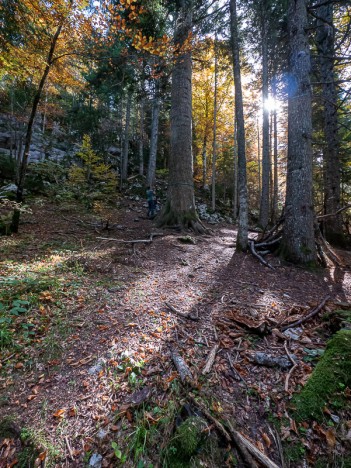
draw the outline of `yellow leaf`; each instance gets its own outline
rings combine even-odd
[[[63,418],[63,416],[66,411],[66,409],[60,409],[55,413],[52,415],[56,418]]]

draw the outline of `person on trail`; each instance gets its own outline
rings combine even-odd
[[[155,196],[153,191],[151,187],[149,186],[146,191],[148,206],[148,217],[150,218],[154,217],[155,205],[154,200]]]

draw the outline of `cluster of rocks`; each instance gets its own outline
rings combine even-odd
[[[64,157],[72,152],[72,145],[66,142],[64,133],[60,128],[58,124],[54,125],[50,132],[43,132],[38,123],[35,123],[30,149],[29,162],[38,162],[47,159],[57,162],[62,161]],[[0,115],[0,155],[8,156],[18,159],[23,151],[24,147],[24,140],[26,129],[26,125],[12,117],[7,115]]]
[[[233,219],[231,217],[227,216],[223,216],[221,215],[217,212],[210,213],[207,211],[208,207],[205,203],[198,203],[196,206],[197,211],[200,218],[200,219],[205,221],[209,224],[217,224],[222,222],[233,223]]]

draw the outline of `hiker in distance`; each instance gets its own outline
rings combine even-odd
[[[152,218],[154,217],[155,209],[155,203],[154,198],[155,200],[155,195],[153,190],[152,187],[149,186],[147,189],[146,193],[148,205],[148,212],[147,214],[148,218]]]

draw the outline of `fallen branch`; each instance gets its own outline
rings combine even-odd
[[[145,239],[129,240],[128,241],[124,240],[117,239],[113,238],[97,237],[97,239],[107,241],[113,241],[119,243],[129,244],[144,243],[151,243],[153,242],[153,238],[157,236],[162,236],[165,234],[161,233],[151,233],[149,239]]]
[[[247,382],[246,381],[237,370],[234,366],[233,362],[232,361],[229,353],[227,353],[227,356],[230,367],[233,372],[239,379],[240,380],[247,386]]]
[[[279,468],[278,465],[277,465],[273,462],[264,454],[258,449],[247,439],[241,434],[233,429],[231,430],[231,436],[233,431],[238,439],[247,450],[252,455],[264,466],[267,468]]]
[[[327,295],[320,304],[316,307],[308,314],[299,320],[288,325],[282,328],[282,332],[290,328],[293,328],[304,323],[312,318],[319,313],[326,303],[330,298],[330,297],[331,296]]]
[[[321,215],[317,216],[317,220],[326,219],[324,218],[334,217],[341,213],[343,211],[351,207],[351,204],[348,204],[336,211],[336,212],[323,215]]]
[[[293,366],[290,370],[286,377],[285,382],[285,390],[288,394],[289,380],[291,375],[294,370],[298,365],[298,364],[293,358],[291,354],[289,352],[286,343],[284,343],[284,347],[287,355],[290,361],[292,362]]]
[[[252,458],[250,454],[243,444],[242,445],[236,436],[235,438],[235,431],[232,432],[230,425],[230,433],[226,430],[222,423],[218,421],[215,417],[211,415],[207,409],[200,403],[196,400],[192,394],[189,394],[188,397],[193,404],[198,407],[205,417],[214,424],[217,429],[225,438],[229,442],[233,442],[239,451],[245,466],[249,468],[257,468],[257,464]]]
[[[70,457],[73,462],[74,458],[71,446],[70,447],[69,441],[67,436],[64,437],[64,438],[69,454]]]
[[[257,258],[260,262],[261,263],[266,266],[273,270],[275,269],[267,262],[267,261],[263,259],[263,257],[256,252],[254,244],[254,241],[249,241],[249,245],[251,253]]]
[[[190,314],[185,314],[179,311],[170,304],[167,302],[165,302],[165,305],[174,313],[182,318],[191,320],[195,321],[199,321],[199,318],[197,317],[195,317]]]
[[[209,353],[205,366],[202,372],[203,376],[204,375],[210,372],[211,369],[215,360],[216,354],[219,348],[219,345],[217,344],[213,346],[213,347]]]
[[[186,382],[192,384],[192,383],[194,379],[192,374],[189,368],[182,357],[180,355],[177,349],[172,346],[170,346],[171,355],[172,359],[181,379],[182,383]]]

